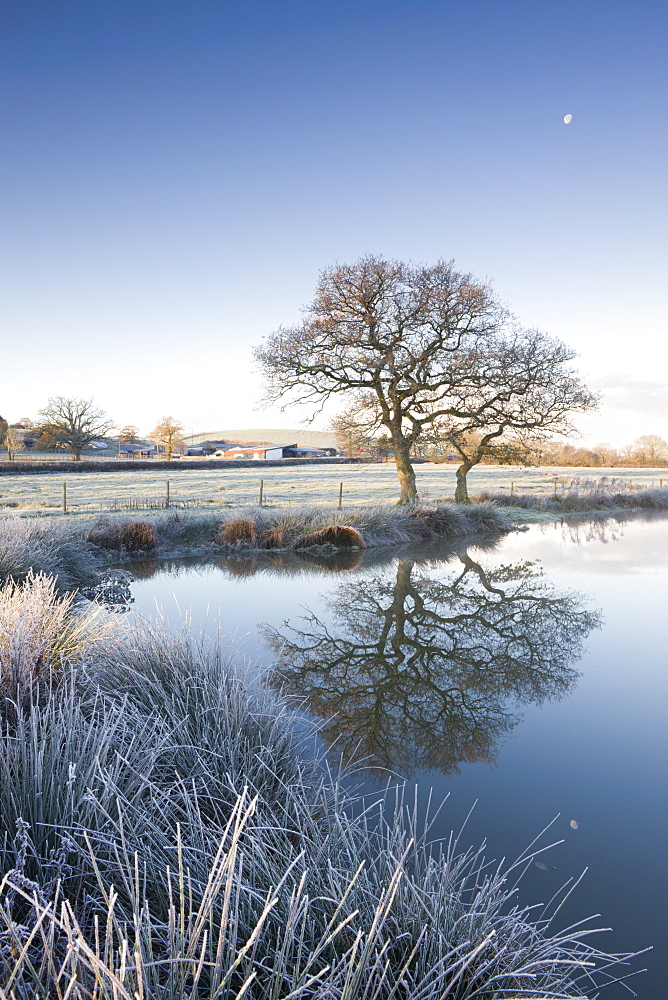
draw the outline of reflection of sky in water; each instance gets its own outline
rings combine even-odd
[[[504,539],[499,550],[505,558],[516,559],[522,558],[539,559],[551,572],[563,569],[569,572],[598,575],[648,574],[665,572],[668,568],[668,517],[656,515],[645,519],[629,518],[624,520],[608,519],[592,522],[571,521],[561,524],[534,525],[526,532],[513,534]]]
[[[563,700],[521,706],[522,721],[501,741],[494,764],[463,764],[460,773],[444,776],[436,770],[417,774],[421,796],[433,785],[436,800],[450,794],[436,833],[441,834],[460,823],[474,800],[478,801],[465,838],[476,842],[486,837],[493,857],[516,855],[542,826],[560,812],[551,839],[566,839],[551,855],[557,871],[530,870],[525,891],[533,899],[547,900],[560,883],[589,867],[589,873],[564,915],[571,920],[593,911],[603,915],[596,925],[616,928],[602,943],[611,948],[656,946],[645,962],[652,970],[652,978],[642,977],[634,987],[641,997],[658,998],[668,978],[663,948],[668,935],[665,908],[667,873],[668,813],[666,791],[668,681],[666,669],[668,658],[668,519],[631,520],[599,527],[535,526],[502,539],[494,551],[471,550],[484,567],[527,559],[540,561],[550,582],[558,589],[572,588],[590,594],[589,606],[603,610],[604,626],[587,637],[577,685]],[[215,631],[218,614],[223,632],[235,632],[250,657],[261,649],[255,626],[264,621],[277,626],[302,614],[304,606],[325,616],[327,597],[347,580],[370,578],[380,571],[373,568],[345,573],[308,572],[293,576],[259,573],[251,577],[233,577],[214,568],[138,581],[134,587],[137,610],[147,614],[159,602],[176,624],[175,596],[182,611],[192,610],[196,630],[208,606],[208,631]],[[435,578],[452,573],[454,566],[431,563],[420,565],[418,574]],[[605,991],[610,998],[629,993]]]

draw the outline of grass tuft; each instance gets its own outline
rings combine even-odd
[[[350,526],[336,524],[338,525],[329,525],[317,531],[302,535],[295,540],[293,544],[294,549],[301,549],[322,546],[332,546],[338,548],[364,548],[364,542],[361,534],[357,529]]]
[[[88,540],[100,548],[123,551],[130,553],[151,552],[156,548],[157,541],[156,530],[152,523],[145,521],[134,521],[114,520],[96,526],[88,533]]]
[[[249,518],[233,518],[222,524],[215,540],[220,545],[236,545],[240,544],[255,547],[257,536],[256,526],[254,521]]]
[[[74,593],[61,594],[57,592],[55,579],[42,574],[29,573],[25,580],[19,583],[9,580],[0,589],[0,697],[23,702],[34,698],[39,685],[49,685],[56,680],[55,675],[68,664],[81,661],[102,643],[113,643],[114,626],[97,605],[91,605],[84,611],[76,605]]]
[[[281,549],[285,548],[285,540],[283,531],[277,528],[270,528],[261,531],[259,538],[259,547],[266,550]]]
[[[0,581],[11,579],[15,581],[25,580],[31,572],[42,572],[55,578],[59,587],[69,589],[90,582],[95,575],[96,563],[90,544],[83,538],[80,528],[66,522],[9,516],[0,518]]]

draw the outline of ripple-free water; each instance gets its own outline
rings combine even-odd
[[[659,998],[668,982],[666,891],[668,824],[666,788],[668,616],[668,518],[630,519],[533,526],[490,545],[435,546],[347,554],[338,559],[268,554],[201,563],[143,564],[133,588],[136,611],[154,617],[158,605],[174,627],[188,614],[195,632],[220,630],[267,670],[269,679],[323,722],[323,736],[345,760],[366,759],[365,790],[375,789],[392,771],[416,782],[423,802],[432,787],[435,801],[450,796],[433,833],[443,835],[459,825],[476,800],[463,840],[476,844],[486,838],[489,856],[514,858],[557,813],[549,839],[565,841],[547,855],[548,871],[531,866],[522,894],[533,901],[547,901],[562,883],[588,869],[585,879],[563,911],[565,920],[600,913],[595,925],[614,928],[599,943],[608,950],[655,948],[642,962],[651,971],[630,983],[642,998]],[[608,996],[630,995],[613,987]]]

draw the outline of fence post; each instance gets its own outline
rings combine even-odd
[[[555,476],[554,483],[554,492],[556,496],[557,490],[557,479]]]
[[[343,482],[340,482],[339,489],[338,506],[340,510],[342,508],[343,486]]]
[[[259,499],[259,506],[263,506],[263,479],[260,480]]]
[[[170,481],[166,481],[166,508],[170,508]]]
[[[514,491],[514,483],[512,480],[511,483],[510,490],[512,494]]]
[[[62,501],[63,513],[67,513],[67,487],[66,482],[63,482],[62,487]]]

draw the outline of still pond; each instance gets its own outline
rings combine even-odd
[[[529,870],[523,893],[534,901],[547,901],[566,880],[588,872],[564,911],[565,920],[601,913],[594,925],[614,928],[599,941],[607,950],[654,948],[639,964],[649,970],[629,983],[643,999],[668,995],[668,920],[666,911],[668,859],[667,751],[668,665],[668,518],[626,518],[535,526],[490,542],[345,553],[336,558],[274,553],[204,562],[138,563],[132,588],[135,612],[154,618],[159,607],[175,628],[189,615],[195,632],[222,630],[245,657],[257,661],[268,680],[322,725],[322,737],[337,759],[365,764],[354,780],[370,793],[394,774],[416,783],[421,801],[448,799],[437,820],[435,836],[458,829],[475,801],[463,840],[476,844],[486,839],[490,858],[515,858],[548,822],[558,816],[545,842],[564,840]],[[615,986],[606,996],[632,995]]]

